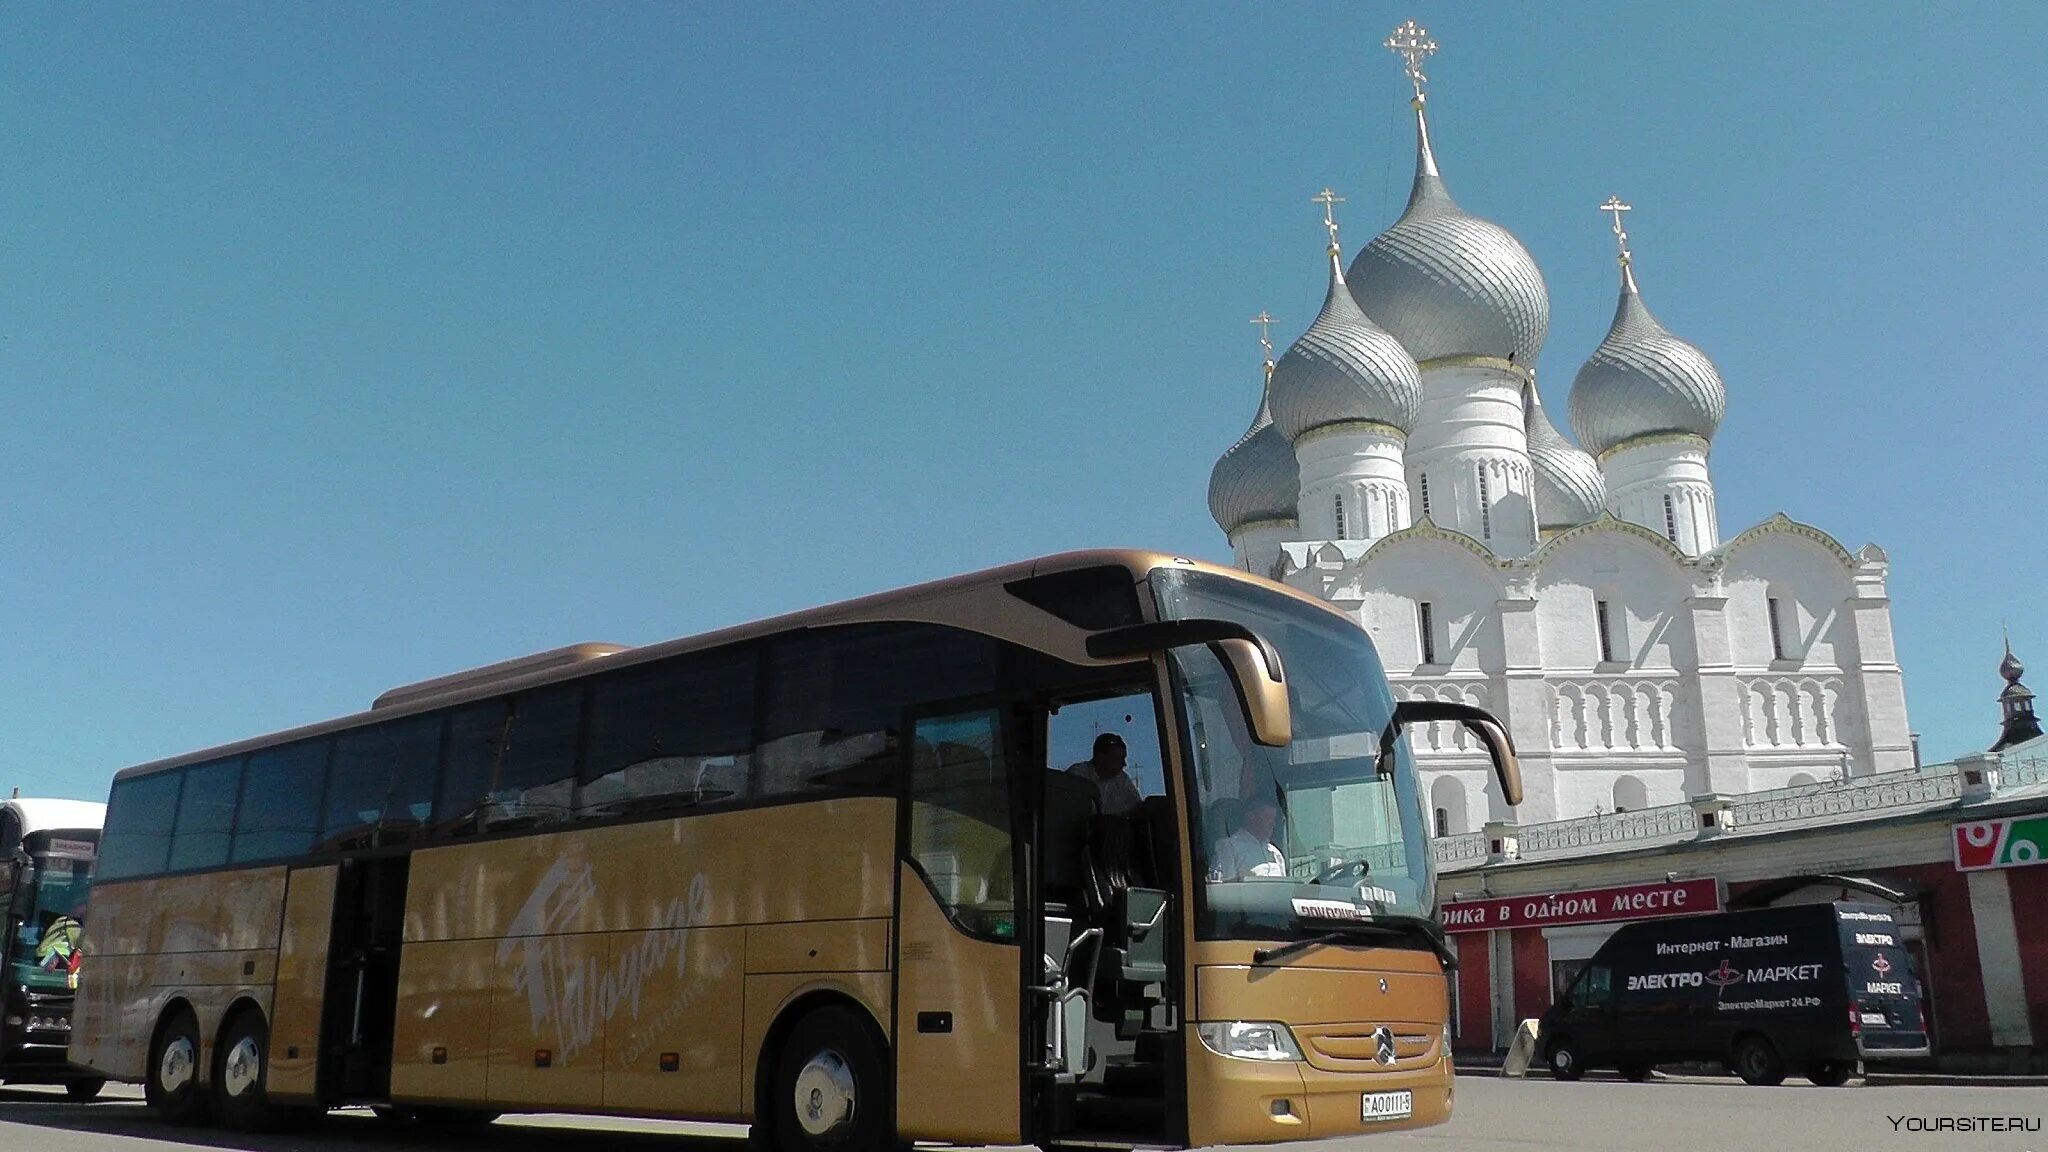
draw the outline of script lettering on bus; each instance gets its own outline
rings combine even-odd
[[[709,880],[701,873],[693,878],[686,896],[672,899],[653,929],[640,934],[638,945],[614,956],[610,968],[565,945],[558,933],[576,920],[597,897],[589,862],[560,856],[538,883],[509,927],[509,936],[498,945],[497,958],[501,967],[519,956],[513,989],[526,997],[533,1030],[553,1032],[557,1059],[565,1063],[593,1040],[597,1027],[621,1015],[638,1022],[643,982],[672,958],[678,981],[686,975],[685,930],[708,921],[710,913]],[[693,986],[664,1006],[663,1019],[668,1021],[700,990]],[[721,955],[698,977],[698,983],[720,976],[731,960]]]

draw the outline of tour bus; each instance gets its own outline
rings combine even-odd
[[[62,1084],[71,1098],[86,1101],[99,1095],[106,1078],[70,1062],[68,1055],[74,999],[83,960],[81,927],[105,810],[104,804],[75,800],[15,797],[0,802],[0,907],[6,910],[0,938],[0,970],[5,972],[4,1012],[0,1012],[0,1079],[11,1084]]]
[[[1643,1080],[1655,1064],[1684,1061],[1723,1063],[1752,1085],[1777,1085],[1794,1068],[1818,1086],[1846,1084],[1859,1062],[1920,1058],[1930,1051],[1915,980],[1894,913],[1881,905],[1840,901],[1747,910],[1625,925],[1609,938],[1539,1022],[1539,1041],[1548,1066],[1560,1079],[1577,1079],[1588,1067],[1616,1067],[1628,1080]]]
[[[1069,553],[651,647],[576,646],[386,692],[363,714],[124,770],[113,779],[74,1048],[100,1076],[136,1082],[165,1121],[254,1127],[361,1104],[410,1123],[484,1122],[506,1112],[563,1112],[749,1123],[762,1147],[882,1149],[898,1141],[1195,1146],[1308,1139],[1439,1124],[1452,1110],[1445,939],[1434,916],[1433,867],[1405,725],[1459,722],[1488,746],[1505,800],[1520,801],[1520,772],[1500,724],[1462,704],[1395,701],[1371,641],[1359,624],[1316,599],[1239,571],[1146,552]],[[1092,750],[1119,736],[1127,803],[1108,758]]]

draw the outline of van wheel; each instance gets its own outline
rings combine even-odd
[[[1731,1058],[1732,1069],[1748,1084],[1758,1086],[1774,1086],[1782,1083],[1786,1074],[1784,1062],[1769,1041],[1759,1036],[1746,1036],[1736,1041]]]
[[[1620,1074],[1628,1081],[1637,1083],[1646,1082],[1650,1077],[1653,1067],[1647,1062],[1629,1062],[1621,1065],[1619,1069]]]
[[[1560,1080],[1573,1081],[1580,1079],[1585,1068],[1582,1055],[1574,1043],[1568,1038],[1561,1038],[1550,1045],[1547,1056],[1547,1064],[1554,1077]]]
[[[150,1049],[145,1086],[146,1103],[166,1123],[181,1126],[198,1125],[207,1118],[211,1101],[199,1084],[199,1056],[201,1044],[196,1021],[189,1009],[180,1008],[165,1019]]]
[[[1808,1064],[1804,1070],[1805,1076],[1815,1085],[1825,1087],[1840,1087],[1849,1080],[1853,1070],[1852,1062],[1836,1060],[1834,1061],[1816,1061]]]
[[[813,1011],[797,1023],[782,1046],[760,1118],[767,1146],[786,1152],[820,1152],[827,1149],[866,1150],[896,1147],[891,1129],[893,1114],[884,1050],[864,1020],[849,1008],[834,1005]]]

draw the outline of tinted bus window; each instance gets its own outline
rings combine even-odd
[[[230,860],[239,863],[286,858],[309,852],[315,839],[331,741],[321,740],[253,753],[244,777]]]
[[[926,624],[858,625],[798,634],[775,645],[771,656],[764,739],[757,755],[756,792],[769,795],[838,788],[867,789],[893,786],[900,761],[903,710],[924,703],[986,694],[995,688],[997,642],[985,636]]]
[[[533,691],[464,708],[451,717],[448,756],[434,817],[437,827],[457,833],[548,824],[568,819],[572,812],[582,708],[582,687],[575,685]]]
[[[162,871],[166,865],[183,772],[169,771],[119,782],[112,786],[97,874],[103,880],[149,875]]]
[[[438,767],[443,716],[427,715],[345,732],[335,739],[320,842],[329,845],[353,839],[387,824],[395,829],[424,824],[428,816]]]
[[[755,650],[749,648],[690,655],[617,675],[593,684],[590,703],[589,739],[578,806],[587,817],[619,814],[656,799],[695,805],[746,796],[754,725]]]
[[[178,807],[168,866],[171,870],[218,866],[227,862],[230,837],[241,776],[242,760],[238,759],[190,766],[184,770],[185,779]]]

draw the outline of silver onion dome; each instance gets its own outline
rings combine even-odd
[[[1715,366],[1701,350],[1664,329],[1643,303],[1629,260],[1623,260],[1620,298],[1609,332],[1575,377],[1569,400],[1571,422],[1583,446],[1597,454],[1639,437],[1667,434],[1691,434],[1710,441],[1725,413],[1726,390]]]
[[[1212,515],[1227,537],[1235,535],[1245,525],[1264,520],[1295,521],[1299,502],[1299,470],[1291,445],[1272,422],[1270,375],[1257,415],[1248,430],[1213,466],[1209,487],[1209,503]]]
[[[1549,318],[1548,290],[1532,256],[1514,236],[1499,226],[1464,212],[1449,195],[1435,163],[1422,102],[1415,101],[1418,146],[1417,171],[1404,215],[1362,249],[1350,265],[1349,282],[1355,302],[1420,362],[1455,356],[1489,356],[1532,366],[1545,342]]]
[[[1291,442],[1320,427],[1351,422],[1373,422],[1388,425],[1405,433],[1413,428],[1422,400],[1422,386],[1416,363],[1398,341],[1361,311],[1347,288],[1337,249],[1330,252],[1330,282],[1322,310],[1312,325],[1291,346],[1275,368],[1270,389],[1273,418],[1282,435]]]
[[[1550,420],[1533,383],[1524,384],[1526,439],[1535,474],[1535,500],[1540,529],[1567,528],[1599,518],[1605,506],[1605,480],[1593,455],[1568,442]]]

